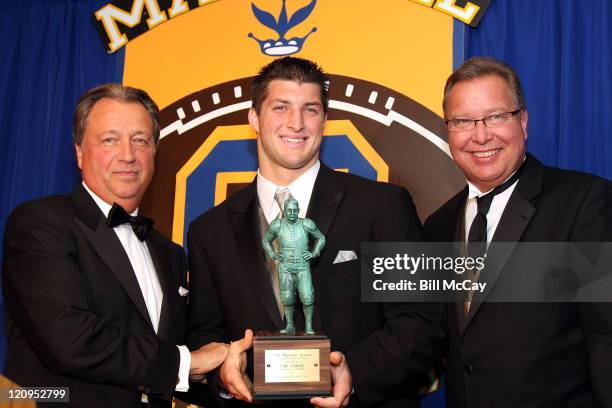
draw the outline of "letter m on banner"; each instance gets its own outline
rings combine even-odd
[[[218,0],[195,0],[188,2],[184,0],[115,0],[96,11],[94,15],[94,21],[98,31],[109,53],[113,53],[133,39],[173,17],[182,14],[191,10],[191,6],[198,7]],[[145,17],[146,24],[142,21]]]
[[[166,21],[167,19],[166,13],[161,11],[157,0],[123,0],[108,4],[100,9],[95,13],[96,25],[101,36],[109,39],[106,43],[108,51],[112,53],[124,45],[128,42],[128,35],[132,38]],[[145,7],[147,12],[146,26],[141,25]],[[118,22],[128,29],[123,32],[119,28]],[[128,8],[130,12],[125,11]]]

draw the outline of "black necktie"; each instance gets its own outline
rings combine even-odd
[[[502,184],[496,187],[490,192],[477,198],[477,213],[470,228],[468,236],[468,255],[473,258],[482,257],[485,255],[487,246],[487,214],[490,208],[494,196],[501,193],[511,186],[519,179],[524,167],[524,161],[517,171],[507,180]]]
[[[111,228],[124,224],[129,223],[138,239],[141,241],[145,240],[153,225],[153,220],[149,218],[141,216],[130,216],[121,206],[116,203],[114,203],[109,213],[106,221],[106,225]]]

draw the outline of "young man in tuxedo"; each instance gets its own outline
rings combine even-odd
[[[253,183],[199,217],[191,224],[188,235],[191,294],[188,317],[190,347],[198,347],[209,342],[240,339],[247,329],[280,331],[284,326],[278,291],[273,281],[273,267],[267,266],[261,241],[267,225],[277,217],[282,205],[277,197],[290,195],[299,203],[300,217],[306,217],[314,222],[325,237],[325,246],[311,266],[315,296],[313,324],[315,331],[329,335],[333,350],[332,357],[333,397],[307,400],[279,401],[277,406],[294,407],[314,405],[322,407],[355,406],[409,407],[420,405],[416,393],[438,356],[443,338],[441,306],[429,304],[396,304],[362,303],[360,297],[360,248],[363,241],[419,241],[423,239],[422,229],[409,193],[403,188],[332,170],[318,160],[328,108],[327,77],[315,63],[301,58],[285,57],[274,61],[262,68],[253,83],[253,104],[248,114],[249,123],[257,135],[258,173]],[[252,400],[248,377],[244,373],[246,362],[244,351],[250,347],[251,331],[243,340],[233,344],[217,380],[209,376],[209,383],[217,383],[235,396],[225,401],[228,406],[238,406]],[[295,313],[297,329],[304,327],[303,314]]]
[[[83,182],[70,194],[48,197],[22,204],[13,211],[8,221],[4,239],[3,286],[8,315],[8,349],[5,374],[22,387],[68,387],[69,402],[65,406],[86,407],[138,407],[143,406],[170,407],[174,390],[187,390],[189,374],[197,377],[217,367],[227,355],[227,344],[213,343],[190,353],[184,344],[186,307],[186,265],[182,249],[152,228],[152,220],[138,216],[138,206],[151,180],[159,134],[158,108],[145,91],[116,84],[106,84],[87,91],[79,99],[74,116],[74,144]]]
[[[520,251],[500,251],[496,257],[490,253],[495,243],[540,242],[612,242],[612,189],[609,181],[588,174],[545,166],[526,150],[528,114],[518,75],[506,64],[490,58],[471,58],[449,77],[445,88],[443,105],[448,131],[449,146],[454,160],[466,176],[467,186],[429,217],[425,225],[427,233],[437,241],[467,243],[468,248],[489,246],[489,256],[476,279],[489,285],[489,291],[448,305],[449,347],[447,362],[447,396],[449,407],[467,408],[605,407],[612,406],[612,390],[608,378],[612,363],[612,303],[569,303],[555,302],[507,303],[488,301],[503,296],[502,290],[518,283],[520,274],[533,281],[532,270],[515,268],[522,260]]]

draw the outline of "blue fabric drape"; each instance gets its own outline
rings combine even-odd
[[[605,0],[494,0],[478,27],[474,29],[467,27],[465,33],[465,58],[479,55],[492,56],[510,63],[519,73],[526,96],[529,114],[528,133],[528,149],[547,164],[564,168],[581,170],[612,179],[612,140],[610,129],[612,121],[612,52],[609,46],[612,40],[612,2]]]
[[[88,1],[76,0],[0,0],[0,43],[2,47],[0,64],[0,231],[4,231],[7,216],[16,205],[28,200],[71,190],[80,178],[71,141],[71,124],[72,112],[78,97],[84,90],[101,83],[122,81],[123,55],[108,56],[91,21],[93,12],[107,2],[103,0]],[[0,321],[0,368],[4,367],[4,353],[5,345],[4,324]]]

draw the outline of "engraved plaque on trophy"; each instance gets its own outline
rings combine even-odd
[[[255,335],[253,344],[254,358],[254,374],[253,385],[255,393],[254,399],[258,400],[275,399],[304,399],[316,396],[331,396],[331,380],[329,356],[330,352],[330,340],[324,335],[285,335],[269,332],[260,332]]]

